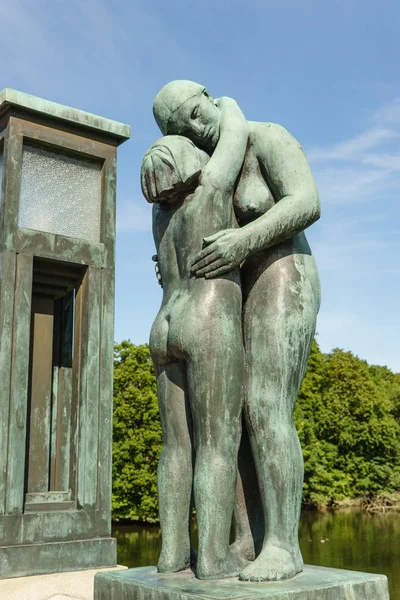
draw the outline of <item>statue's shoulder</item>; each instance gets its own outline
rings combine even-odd
[[[282,137],[291,136],[291,135],[285,127],[279,124],[270,122],[264,122],[248,121],[250,136],[256,140],[261,137],[264,138],[278,138]]]
[[[265,122],[259,122],[249,121],[249,128],[250,138],[257,152],[265,153],[272,146],[276,149],[281,147],[284,148],[288,146],[301,148],[298,142],[285,127],[277,123]]]

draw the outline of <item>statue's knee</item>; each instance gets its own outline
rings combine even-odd
[[[161,459],[179,465],[187,466],[192,464],[192,449],[190,444],[184,443],[178,444],[180,443],[175,441],[170,443],[164,443]]]
[[[282,412],[272,410],[258,415],[250,420],[250,425],[249,432],[250,438],[264,438],[262,439],[278,442],[280,440],[285,443],[297,434],[291,412],[287,414],[282,414]]]

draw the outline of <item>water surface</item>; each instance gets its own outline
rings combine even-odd
[[[369,514],[354,510],[342,511],[319,513],[321,512],[307,511],[303,512],[300,527],[300,544],[305,562],[310,564],[376,573],[382,573],[388,576],[391,596],[391,600],[400,600],[400,512],[388,512],[384,514]],[[116,525],[113,529],[113,535],[118,539],[118,563],[130,567],[156,565],[161,546],[161,534],[158,526],[146,525]]]

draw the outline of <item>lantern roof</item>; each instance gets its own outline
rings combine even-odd
[[[52,120],[64,125],[97,133],[107,138],[112,138],[117,145],[130,138],[130,126],[119,122],[101,117],[90,113],[53,102],[22,92],[9,88],[4,88],[0,93],[0,118],[5,113],[11,109],[16,109],[34,115]]]

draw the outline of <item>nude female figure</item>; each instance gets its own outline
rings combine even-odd
[[[236,176],[244,157],[248,132],[246,122],[234,100],[220,101],[229,116],[229,122],[224,134],[225,142],[211,159],[184,136],[167,136],[152,145],[143,160],[141,177],[143,193],[148,201],[153,202],[153,231],[163,283],[163,297],[161,307],[151,330],[150,348],[156,371],[158,396],[163,432],[163,447],[158,470],[158,487],[162,542],[162,550],[158,565],[160,572],[175,572],[190,566],[190,542],[189,529],[192,487],[197,515],[199,537],[197,575],[201,579],[234,576],[245,566],[246,560],[229,549],[229,537],[234,503],[237,472],[237,457],[240,440],[244,371],[244,354],[241,319],[242,297],[238,266],[218,279],[197,278],[191,271],[194,256],[201,250],[204,237],[234,224],[232,197]],[[232,169],[226,168],[225,157],[230,144],[236,140],[236,148],[230,157]]]
[[[298,524],[300,515],[304,467],[301,448],[293,420],[293,410],[306,367],[315,330],[320,301],[320,287],[318,273],[304,230],[320,217],[320,203],[314,180],[300,145],[283,127],[272,123],[249,122],[249,137],[245,160],[238,175],[233,202],[240,229],[224,228],[204,240],[205,246],[193,260],[192,271],[199,278],[216,279],[241,265],[243,301],[243,327],[246,361],[245,420],[256,471],[264,521],[261,548],[257,549],[260,520],[258,516],[254,490],[246,489],[249,484],[244,477],[239,483],[235,513],[237,541],[235,547],[249,555],[255,550],[256,558],[239,575],[240,579],[256,581],[287,579],[302,571],[303,562],[298,542]],[[176,81],[168,84],[157,94],[153,109],[156,120],[163,133],[184,135],[212,155],[223,141],[224,135],[219,129],[219,115],[211,97],[202,85]],[[228,166],[231,153],[236,146],[232,145],[226,157]],[[253,492],[253,499],[246,505],[246,500]]]

